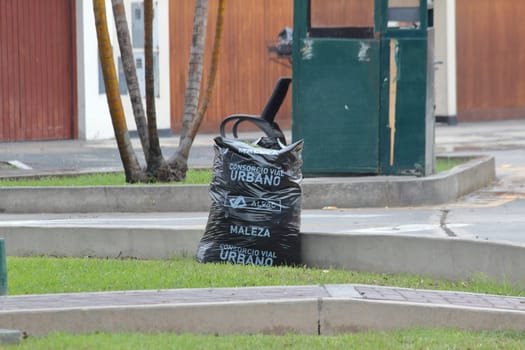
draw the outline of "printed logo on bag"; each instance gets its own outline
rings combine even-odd
[[[233,245],[221,244],[219,258],[221,261],[230,262],[235,264],[252,265],[269,266],[273,266],[274,261],[277,257],[276,251],[267,250],[263,250],[248,248],[241,247]]]
[[[270,167],[257,166],[246,164],[234,163],[229,164],[230,176],[230,180],[238,182],[250,183],[271,186],[279,186],[281,183],[283,177],[285,176],[285,172],[281,169]]]
[[[279,155],[280,151],[266,148],[249,148],[239,147],[238,150],[239,153],[249,155],[261,154],[262,155]]]
[[[242,226],[230,224],[230,234],[249,236],[261,237],[265,237],[270,238],[271,234],[269,229],[265,227],[255,226]]]
[[[246,203],[245,198],[242,196],[239,196],[235,197],[228,197],[229,203],[230,204],[229,206],[236,209],[239,208],[245,208],[247,204]]]
[[[241,196],[227,196],[224,206],[236,209],[249,209],[262,211],[281,212],[282,205],[280,199],[274,199],[270,200],[261,198],[257,198]]]

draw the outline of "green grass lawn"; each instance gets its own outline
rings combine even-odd
[[[123,185],[130,186],[145,185],[144,183],[132,184],[125,183],[125,176],[123,172],[116,172],[114,173],[99,173],[83,175],[65,176],[48,176],[36,178],[25,178],[0,180],[0,187],[31,186],[118,186]],[[180,182],[161,183],[147,184],[156,186],[169,185],[181,185],[204,184],[209,184],[211,180],[212,174],[211,170],[189,169],[185,180]]]
[[[299,349],[303,350],[341,350],[345,349],[384,350],[462,349],[492,350],[497,349],[525,349],[525,333],[509,332],[474,332],[440,329],[415,329],[417,330],[382,332],[366,332],[333,336],[306,336],[291,334],[283,336],[250,335],[244,336],[225,336],[179,335],[166,333],[150,334],[137,333],[109,334],[102,333],[85,335],[54,334],[40,338],[29,338],[23,341],[21,346],[5,347],[20,349],[42,350],[46,349],[97,350],[109,349],[113,350],[152,349],[233,350],[261,350],[265,349],[276,350],[284,349],[289,350]]]
[[[65,176],[56,176],[25,179],[10,179],[0,180],[0,187],[29,186],[112,186],[127,185],[132,186],[145,184],[126,184],[124,173],[119,172],[115,173],[102,173],[85,175]],[[212,171],[208,169],[189,169],[186,179],[181,182],[161,183],[149,184],[152,185],[178,185],[201,184],[209,184],[212,177]],[[438,158],[435,165],[437,173],[448,170],[464,162],[466,159],[448,158]]]
[[[516,288],[506,284],[495,283],[482,276],[475,276],[470,280],[454,281],[438,280],[422,276],[391,274],[366,273],[336,269],[317,269],[305,267],[272,267],[226,264],[200,264],[192,258],[175,258],[168,260],[70,258],[35,257],[7,257],[9,295],[120,290],[186,288],[229,287],[263,286],[268,285],[305,285],[351,283],[397,286],[411,288],[453,290],[506,295],[525,296],[525,289]]]
[[[437,158],[435,164],[435,173],[438,173],[449,170],[471,159],[460,158],[456,158],[452,157],[454,158]]]

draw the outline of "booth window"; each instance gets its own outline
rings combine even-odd
[[[310,0],[310,21],[309,36],[314,37],[357,38],[374,38],[374,0]]]
[[[388,0],[388,28],[395,29],[421,29],[421,17],[420,0]],[[427,0],[428,24],[430,28],[433,24],[433,0]]]

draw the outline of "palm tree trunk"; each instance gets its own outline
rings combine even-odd
[[[109,37],[105,4],[105,0],[93,0],[94,11],[100,60],[103,74],[108,104],[118,148],[123,165],[127,182],[132,182],[145,181],[146,177],[140,166],[135,154],[130,140],[119,90],[111,43]]]
[[[189,127],[186,133],[181,134],[181,139],[177,151],[169,160],[170,166],[184,172],[184,177],[187,170],[187,162],[193,141],[201,124],[209,103],[213,89],[218,68],[221,41],[222,39],[224,16],[225,0],[219,0],[218,5],[217,17],[212,55],[205,93],[202,102]]]
[[[202,78],[204,52],[207,24],[208,8],[208,0],[196,0],[195,5],[194,22],[193,26],[192,43],[190,54],[187,83],[184,104],[184,112],[182,120],[181,140],[185,136],[191,125],[198,108],[199,97]]]
[[[154,84],[153,46],[153,18],[154,14],[153,5],[153,0],[144,0],[144,16],[145,38],[145,70],[146,92],[146,106],[149,144],[149,152],[147,166],[147,170],[149,175],[163,181],[168,181],[169,177],[167,171],[167,164],[163,157],[159,141],[156,117],[155,93]]]
[[[149,147],[149,143],[146,120],[136,69],[126,15],[123,0],[112,0],[113,12],[121,56],[128,89],[138,133],[146,160],[148,163]]]
[[[202,100],[198,111],[188,132],[188,137],[193,140],[202,122],[204,115],[207,110],[211,97],[216,78],[216,74],[218,70],[219,57],[220,53],[220,48],[222,39],[224,16],[225,0],[219,0],[218,5],[218,9],[214,41],[210,66],[205,93]],[[187,152],[189,153],[189,148]]]

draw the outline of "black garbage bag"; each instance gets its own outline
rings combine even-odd
[[[210,193],[212,203],[206,228],[197,250],[197,261],[202,262],[224,262],[271,266],[287,264],[287,265],[300,264],[300,217],[302,194],[301,186],[302,178],[302,161],[301,154],[303,142],[299,141],[288,146],[282,145],[277,138],[262,138],[252,144],[236,139],[217,137],[215,141],[215,154]]]

